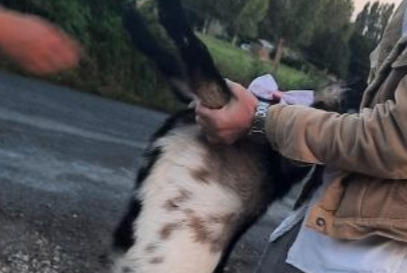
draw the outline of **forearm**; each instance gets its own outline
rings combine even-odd
[[[399,105],[407,105],[406,95],[402,94],[396,101],[387,101],[386,103],[377,105],[374,109],[366,109],[360,114],[345,114],[341,115],[304,107],[290,106],[272,106],[269,111],[266,131],[273,147],[285,156],[293,159],[310,163],[321,163],[343,169],[380,177],[394,179],[407,178],[407,111]]]
[[[8,23],[7,23],[9,11],[5,9],[0,5],[0,40],[3,35],[4,35],[5,31],[5,27],[6,28]]]

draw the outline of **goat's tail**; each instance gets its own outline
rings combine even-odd
[[[343,82],[333,82],[335,83],[330,83],[320,90],[321,91],[316,92],[316,97],[315,101],[312,106],[315,108],[331,111],[340,112],[338,113],[344,112],[343,105],[342,105],[345,93],[349,90],[348,89]]]

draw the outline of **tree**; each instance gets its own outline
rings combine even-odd
[[[323,0],[272,0],[266,16],[261,25],[261,32],[262,36],[271,38],[273,40],[278,41],[278,45],[274,60],[276,71],[277,69],[284,50],[284,45],[288,44],[292,46],[305,45],[309,44],[313,35],[322,11],[321,6]]]
[[[369,56],[374,47],[370,41],[365,37],[359,33],[355,31],[352,36],[349,42],[350,55],[348,69],[346,80],[347,85],[349,89],[347,93],[346,100],[346,109],[357,109],[360,103],[363,93],[364,89],[366,88],[368,75],[370,67],[369,60]]]
[[[233,42],[235,45],[238,35],[243,36],[249,38],[255,38],[258,34],[258,27],[259,23],[263,20],[267,13],[269,6],[269,0],[249,0],[244,6],[241,11],[236,18],[234,24],[235,35],[234,36]]]
[[[316,32],[325,32],[323,31],[332,32],[336,32],[350,24],[351,18],[354,8],[353,4],[353,0],[323,0],[321,4],[322,6],[322,11],[320,14],[320,19],[318,23],[316,28]]]
[[[353,2],[350,0],[324,0],[322,4],[322,10],[319,22],[315,29],[311,44],[303,48],[309,60],[318,67],[344,79],[347,73],[350,53],[348,43],[353,31],[350,20],[353,12]]]
[[[215,17],[214,6],[216,4],[216,0],[182,0],[182,2],[184,6],[188,11],[194,13],[192,14],[197,15],[203,20],[202,31],[205,35],[207,32],[207,30],[210,23]]]
[[[358,15],[354,25],[354,32],[349,42],[350,54],[350,60],[348,68],[348,75],[346,79],[350,90],[347,97],[347,108],[357,109],[358,106],[362,97],[363,92],[366,87],[366,82],[370,68],[369,61],[369,55],[382,37],[385,28],[395,8],[394,4],[381,4],[378,2],[372,3],[367,3]]]
[[[372,4],[369,2],[365,5],[361,13],[358,14],[355,24],[355,31],[368,39],[373,43],[378,43],[381,39],[385,28],[390,18],[393,13],[395,6],[394,4],[389,4],[385,3],[381,4],[377,1]]]
[[[233,43],[235,44],[238,37],[252,38],[256,38],[258,33],[258,25],[263,20],[267,13],[270,1],[271,0],[224,0],[220,1],[212,0],[183,0],[183,3],[187,10],[191,11],[203,19],[202,32],[207,34],[207,29],[213,20],[219,21],[225,29],[227,29],[230,35],[233,36]]]
[[[315,36],[313,40],[313,44],[307,48],[307,56],[310,61],[319,68],[325,70],[327,73],[335,75],[343,79],[347,74],[350,54],[348,44],[348,42],[344,40],[341,34],[339,33],[324,32]]]
[[[182,0],[183,5],[188,11],[201,18],[203,22],[202,27],[202,31],[205,35],[209,26],[213,20],[218,20],[226,28],[234,30],[234,24],[236,20],[237,14],[239,14],[245,6],[248,0],[224,0],[220,1],[214,0]]]

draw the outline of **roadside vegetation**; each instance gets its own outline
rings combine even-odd
[[[316,88],[324,82],[325,78],[322,72],[315,69],[313,71],[305,72],[290,67],[286,65],[282,64],[276,74],[274,74],[274,68],[271,61],[265,62],[259,60],[254,55],[235,46],[229,42],[205,35],[200,34],[199,37],[207,46],[212,55],[217,66],[225,77],[232,79],[245,85],[248,85],[255,77],[269,73],[274,75],[282,90],[305,88]]]
[[[354,0],[297,0],[294,6],[289,5],[290,1],[278,0],[181,0],[186,8],[191,25],[208,47],[217,65],[224,76],[247,85],[254,77],[267,73],[273,73],[282,89],[316,88],[325,83],[328,77],[346,81],[354,91],[350,92],[350,102],[357,105],[368,71],[368,55],[381,37],[384,28],[395,6],[387,4],[368,3],[358,16],[355,22],[351,21]],[[166,111],[171,111],[180,106],[169,91],[165,82],[157,73],[149,61],[132,48],[121,22],[121,6],[128,0],[0,0],[0,5],[24,12],[41,16],[57,24],[81,43],[83,55],[79,68],[49,77],[48,80],[66,85],[95,94]],[[241,43],[252,44],[258,42],[260,38],[270,41],[274,48],[266,60],[260,61],[258,56],[240,48]],[[153,1],[147,0],[137,0],[143,4],[143,13],[149,22],[149,26],[159,34],[163,33],[154,19],[155,11]],[[7,60],[0,58],[0,66],[4,69],[12,70],[19,73],[24,73]],[[218,25],[218,31],[213,31],[213,25]],[[169,43],[164,37],[163,45]]]

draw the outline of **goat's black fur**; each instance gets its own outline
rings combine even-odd
[[[170,78],[176,78],[182,80],[184,77],[184,73],[182,68],[179,64],[178,59],[175,57],[159,44],[149,30],[142,17],[138,13],[134,11],[134,7],[130,6],[126,6],[124,10],[123,18],[124,24],[126,28],[135,47],[142,51],[149,59],[153,61],[162,74]]]
[[[132,199],[128,206],[128,210],[118,226],[115,231],[113,237],[113,248],[117,251],[124,253],[135,243],[135,238],[133,238],[133,224],[135,220],[139,214],[142,207],[141,202],[138,200]]]
[[[159,8],[159,15],[160,21],[167,31],[169,35],[175,42],[187,66],[187,72],[191,81],[190,83],[192,88],[197,88],[196,83],[205,82],[213,82],[220,86],[220,90],[224,96],[225,101],[230,100],[230,92],[223,79],[216,68],[206,47],[195,35],[190,28],[188,24],[184,13],[181,6],[177,0],[173,1],[162,0],[158,0]]]
[[[181,6],[178,0],[158,0],[159,19],[170,38],[174,41],[184,63],[184,65],[180,65],[177,58],[157,43],[139,14],[130,6],[126,7],[124,13],[124,24],[130,35],[131,39],[135,46],[154,62],[159,70],[168,80],[177,96],[188,97],[186,93],[196,93],[201,99],[203,104],[209,107],[219,108],[231,98],[231,94],[223,79],[216,68],[205,45],[197,38],[189,27]],[[215,104],[220,100],[223,104]]]

